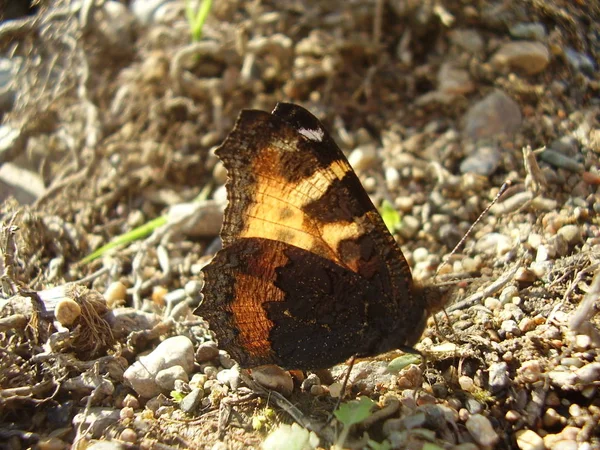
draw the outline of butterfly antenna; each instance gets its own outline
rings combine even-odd
[[[356,359],[356,355],[353,355],[349,361],[347,370],[345,374],[340,393],[333,410],[325,424],[325,426],[329,424],[333,419],[334,417],[334,412],[338,409],[343,399],[352,369],[355,363]]]
[[[440,271],[444,266],[448,264],[451,257],[455,254],[465,241],[469,237],[473,230],[478,224],[487,214],[491,208],[493,206],[512,184],[512,180],[506,180],[502,185],[499,190],[494,199],[490,203],[480,214],[457,244],[455,246],[448,256],[447,254],[442,263],[438,268],[435,273],[434,278],[438,275]]]

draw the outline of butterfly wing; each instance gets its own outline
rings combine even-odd
[[[252,364],[259,360],[279,362],[288,367],[293,363],[307,363],[315,352],[312,340],[303,359],[300,349],[289,362],[280,350],[260,358],[244,358],[236,349],[250,353],[252,336],[261,336],[256,345],[263,350],[274,347],[289,338],[294,346],[297,337],[314,332],[319,340],[337,341],[328,350],[333,354],[320,362],[337,362],[355,353],[374,354],[404,345],[423,318],[425,307],[420,296],[416,295],[408,264],[343,154],[318,119],[301,107],[290,104],[279,104],[272,114],[260,111],[248,110],[241,113],[234,129],[216,152],[228,171],[228,204],[221,233],[224,248],[205,270],[204,302],[197,313],[208,318],[222,346],[240,359],[241,365]],[[247,296],[237,280],[244,277],[230,262],[236,260],[244,266],[246,256],[259,240],[262,244],[252,251],[254,262],[262,254],[264,259],[276,257],[276,252],[282,252],[286,259],[269,265],[273,269],[253,274],[253,283],[243,288],[252,292]],[[243,306],[247,319],[222,320],[232,330],[228,331],[219,323],[219,317],[208,310],[212,308],[230,312],[224,304]],[[317,267],[326,271],[331,279],[342,280],[330,295],[315,290],[324,278],[316,276]],[[353,315],[347,315],[346,323],[335,318],[336,308],[343,308],[351,297],[355,304]],[[308,325],[323,320],[322,311],[332,311],[329,328],[318,326],[319,333]],[[273,286],[279,289],[282,300],[271,301]],[[231,334],[243,333],[247,330],[247,338],[235,340]],[[259,319],[263,311],[275,327]],[[227,260],[230,268],[226,275],[219,276]],[[284,314],[277,314],[280,302],[285,304]],[[225,284],[235,282],[236,288],[227,290]],[[357,342],[360,335],[362,342],[370,342],[368,348]],[[367,332],[374,334],[372,341],[365,337]],[[363,311],[360,315],[355,311],[359,304]],[[250,331],[255,326],[261,329],[255,333]],[[318,299],[324,306],[315,306]]]

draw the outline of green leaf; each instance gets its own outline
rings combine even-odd
[[[399,213],[389,201],[384,200],[380,206],[379,211],[386,226],[390,232],[390,233],[394,233],[400,226],[401,222],[401,218]]]
[[[316,449],[319,444],[319,439],[316,434],[294,423],[291,426],[286,424],[281,424],[272,432],[266,438],[262,445],[262,450],[276,450],[280,449],[295,450],[311,450]]]
[[[194,42],[198,42],[202,35],[202,31],[204,24],[212,6],[212,0],[199,0],[201,1],[200,5],[195,8],[192,4],[192,0],[186,0],[185,7],[185,13],[190,29],[191,37]]]
[[[368,397],[360,397],[359,399],[342,404],[334,413],[335,416],[346,428],[361,422],[371,415],[371,410],[376,403]]]
[[[389,450],[393,449],[391,443],[387,440],[382,441],[384,442],[379,443],[370,439],[367,442],[369,446],[372,450]]]
[[[186,395],[182,392],[175,390],[174,390],[170,392],[171,398],[172,398],[174,402],[179,403],[182,401],[185,396]]]
[[[420,355],[408,353],[396,358],[391,361],[388,365],[387,370],[392,373],[397,373],[406,367],[412,364],[421,364],[421,359]]]

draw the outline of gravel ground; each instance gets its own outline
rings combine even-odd
[[[560,449],[600,449],[600,336],[597,312],[600,299],[600,147],[599,102],[600,8],[596,2],[357,0],[349,3],[320,1],[245,2],[225,0],[214,3],[198,40],[192,38],[183,0],[85,1],[41,0],[29,14],[0,23],[0,345],[0,449],[127,448],[257,448]],[[216,251],[225,198],[226,171],[214,153],[244,107],[270,111],[279,100],[301,104],[321,119],[345,153],[377,207],[387,200],[400,215],[394,233],[418,281],[461,280],[460,289],[446,313],[432,318],[417,348],[421,361],[389,354],[355,363],[344,399],[357,420],[326,423],[335,406],[346,364],[312,374],[266,367],[246,373],[214,342],[207,323],[192,313],[201,300],[202,270]],[[447,256],[508,179],[512,182],[455,253]],[[115,248],[85,258],[116,238]]]

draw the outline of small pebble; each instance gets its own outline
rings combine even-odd
[[[224,352],[219,352],[219,361],[220,365],[226,369],[230,369],[236,365],[236,363],[229,355]]]
[[[429,256],[429,252],[426,248],[422,247],[418,247],[420,248],[416,248],[413,252],[413,259],[415,263],[428,261],[427,260]]]
[[[592,344],[591,336],[587,335],[580,334],[575,337],[573,345],[575,351],[577,351],[581,352],[587,350]]]
[[[135,410],[139,408],[140,407],[139,402],[139,401],[136,397],[131,394],[127,394],[123,400],[122,402],[122,406],[125,407],[129,407]]]
[[[509,385],[509,381],[508,366],[506,362],[492,363],[489,368],[489,380],[488,382],[490,391],[494,394],[499,392],[505,388]]]
[[[506,304],[512,301],[513,298],[518,295],[518,289],[517,287],[513,285],[509,285],[503,289],[499,297],[499,299],[502,304]]]
[[[523,333],[534,330],[536,326],[536,325],[535,321],[528,317],[524,317],[520,322],[519,320],[519,328]]]
[[[526,383],[534,383],[540,380],[542,375],[542,368],[539,360],[532,360],[524,361],[521,366],[518,370],[518,373],[522,379]]]
[[[342,383],[338,382],[336,382],[330,385],[329,384],[329,388],[330,396],[334,398],[339,398],[342,392]]]
[[[467,410],[468,410],[470,414],[476,414],[481,412],[483,408],[481,404],[479,402],[472,398],[468,398],[465,402],[465,406]]]
[[[130,419],[134,417],[134,412],[133,408],[129,407],[122,407],[120,411],[120,419],[122,420],[126,419]]]
[[[175,365],[162,370],[157,373],[155,380],[157,385],[161,388],[167,391],[173,390],[175,387],[175,381],[180,380],[185,381],[187,384],[188,379],[188,375],[184,368],[179,365]]]
[[[582,173],[584,170],[584,166],[580,163],[573,159],[559,152],[549,149],[545,149],[540,155],[541,160],[545,162],[556,167],[564,169],[576,173]]]
[[[564,390],[568,390],[573,388],[577,381],[577,376],[574,372],[570,371],[553,370],[547,373],[550,382],[556,387]]]
[[[292,377],[288,372],[277,366],[273,365],[265,365],[257,367],[252,370],[252,375],[256,382],[260,384],[264,387],[279,392],[285,396],[291,396],[294,386]]]
[[[156,306],[160,307],[164,307],[165,303],[165,297],[168,293],[169,292],[167,288],[163,286],[154,286],[153,290],[151,295],[152,301]]]
[[[505,415],[505,419],[510,422],[516,422],[522,418],[521,414],[517,411],[510,409],[512,410],[507,411]]]
[[[131,428],[125,428],[121,433],[119,438],[125,442],[131,443],[135,443],[137,440],[137,433]]]
[[[516,41],[503,44],[493,56],[491,60],[492,64],[498,67],[506,66],[520,71],[528,75],[534,75],[544,71],[550,61],[550,53],[547,47],[543,43],[532,41]]]
[[[204,389],[204,386],[208,378],[205,374],[201,373],[195,373],[189,382],[189,386],[193,389],[194,388]]]
[[[57,302],[55,309],[55,315],[57,320],[61,325],[66,326],[72,325],[81,315],[82,310],[80,305],[76,301],[69,298],[65,298]]]
[[[372,145],[364,145],[353,150],[348,157],[348,161],[352,167],[356,172],[364,171],[371,168],[376,164],[378,157],[378,153],[376,147]]]
[[[469,392],[473,392],[476,389],[474,383],[473,379],[471,377],[465,376],[464,375],[459,377],[458,381],[460,386],[462,390]]]
[[[38,450],[66,450],[70,448],[68,444],[62,440],[56,437],[41,437],[34,447]],[[16,442],[11,445],[9,439],[3,443],[3,448],[6,448],[7,450],[14,449],[20,449],[21,445],[16,443]],[[18,437],[15,441],[19,441]]]
[[[319,384],[320,385],[314,385],[310,387],[310,394],[313,396],[321,396],[325,394],[326,394],[327,391],[325,387]]]
[[[218,370],[215,366],[209,365],[207,365],[204,369],[203,371],[206,376],[210,379],[215,379],[218,372]]]
[[[486,297],[484,301],[484,306],[490,310],[493,311],[497,310],[500,308],[501,304],[500,300],[493,297]]]
[[[515,320],[504,320],[501,325],[501,330],[505,331],[508,335],[508,332],[514,336],[520,336],[521,332]]]
[[[575,371],[576,376],[577,376],[582,384],[590,384],[597,383],[600,378],[600,362],[592,362],[587,364],[580,368]]]
[[[543,418],[543,422],[544,426],[550,428],[564,421],[564,418],[553,408],[547,408],[544,414]]]
[[[220,382],[229,386],[233,390],[237,390],[239,386],[240,382],[240,370],[238,365],[235,365],[231,368],[225,369],[217,373],[216,379]]]
[[[521,22],[513,25],[509,28],[510,35],[519,39],[531,39],[537,41],[543,42],[546,38],[546,29],[544,24],[537,22],[529,23],[525,23]]]
[[[488,418],[480,414],[474,414],[466,421],[465,426],[475,441],[479,444],[485,446],[492,446],[499,440],[499,436],[493,428]]]
[[[216,343],[212,341],[201,343],[196,352],[195,356],[196,362],[201,363],[199,364],[206,362],[211,361],[215,359],[219,356],[219,350]]]
[[[301,389],[306,392],[310,391],[311,387],[315,385],[321,385],[321,381],[317,375],[313,373],[313,374],[308,375],[305,379],[301,384]]]
[[[127,292],[126,286],[120,281],[115,281],[110,284],[106,290],[104,296],[106,300],[107,305],[110,309],[114,309],[116,307],[121,306],[125,303]]]
[[[196,388],[197,389],[192,389],[192,391],[183,398],[180,403],[180,407],[182,411],[189,414],[194,412],[197,408],[204,396],[204,390]]]
[[[571,224],[567,224],[562,227],[558,230],[557,234],[561,236],[566,240],[569,245],[574,245],[580,243],[582,240],[582,235],[580,227],[576,225]]]
[[[531,430],[518,430],[515,434],[517,445],[520,450],[545,450],[544,440],[535,432]]]

